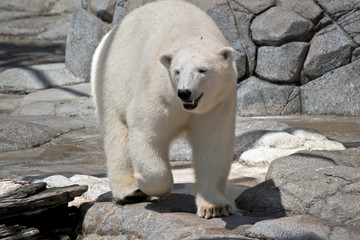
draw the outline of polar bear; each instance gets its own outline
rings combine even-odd
[[[147,4],[128,14],[119,26],[115,26],[103,39],[96,50],[93,58],[91,78],[93,91],[100,122],[104,132],[104,146],[107,162],[108,175],[114,198],[123,201],[140,200],[149,196],[163,196],[172,192],[173,180],[169,158],[169,146],[172,140],[184,132],[193,150],[193,164],[196,180],[196,196],[197,212],[200,217],[210,218],[232,214],[234,210],[225,193],[227,179],[233,156],[236,107],[236,93],[237,73],[234,61],[234,52],[214,22],[208,15],[192,4],[177,0],[167,0]]]

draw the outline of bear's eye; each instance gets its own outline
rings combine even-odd
[[[205,74],[207,72],[207,68],[205,67],[200,67],[198,70],[199,73],[201,74]]]
[[[180,70],[176,70],[178,69],[174,70],[174,73],[177,78],[180,74]]]

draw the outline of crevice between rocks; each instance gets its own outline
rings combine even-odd
[[[230,0],[226,0],[226,2],[228,6],[232,16],[234,20],[235,25],[238,36],[241,42],[241,44],[245,52],[246,57],[245,76],[241,78],[244,79],[250,76],[251,75],[250,70],[249,61],[250,63],[250,57],[246,44],[245,45],[244,40],[240,31],[236,16],[233,9],[232,9]],[[239,5],[245,9],[247,9],[246,8],[242,6],[239,3]],[[237,1],[236,4],[238,4]],[[250,22],[252,21],[251,19]],[[255,63],[256,65],[256,60]],[[255,66],[254,69],[255,71]],[[251,40],[251,37],[250,38]]]
[[[339,29],[341,29],[344,33],[345,34],[351,39],[352,39],[352,40],[355,44],[356,42],[350,34],[340,26],[337,22],[325,8],[323,8],[321,4],[319,4],[318,0],[314,0],[314,3],[318,5],[323,11],[326,14],[324,14],[322,19],[324,19],[324,17],[328,17],[331,20],[332,24],[336,25]],[[342,16],[346,14],[346,13],[344,14],[339,14]],[[321,29],[316,29],[319,31],[323,28],[319,28]],[[336,13],[337,14],[340,12]]]

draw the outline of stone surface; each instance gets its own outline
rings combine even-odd
[[[66,48],[66,53],[65,57],[66,67],[70,70],[76,75],[89,80],[90,78],[90,72],[92,57],[95,50],[102,38],[109,29],[106,25],[97,18],[89,13],[83,9],[77,9],[74,13],[71,28],[68,35],[67,39]]]
[[[113,14],[115,6],[116,0],[93,0],[89,1],[89,4],[92,12],[103,21],[111,23],[113,19]]]
[[[83,84],[78,84],[70,86],[56,87],[51,88],[41,91],[34,92],[27,95],[23,97],[21,103],[20,101],[20,106],[24,106],[24,105],[36,102],[45,102],[70,100],[81,97],[85,97],[89,98],[90,96],[91,89],[90,83],[81,83]]]
[[[245,9],[240,6],[237,7],[241,9],[236,9],[232,11],[229,11],[229,5],[223,1],[219,1],[214,7],[213,3],[205,9],[204,8],[205,6],[202,7],[212,18],[214,20],[229,43],[236,51],[235,58],[239,78],[243,78],[247,72],[247,53],[247,49],[251,49],[252,45],[245,45],[245,41],[242,40],[242,36],[239,35],[239,28],[237,27],[237,23],[234,17],[235,15],[238,20],[242,19],[242,22],[245,26],[249,24],[251,18],[251,14]]]
[[[31,103],[22,102],[18,105],[24,104],[19,107],[10,114],[12,116],[36,116],[47,115],[58,116],[77,117],[75,116],[87,117],[95,122],[96,122],[95,109],[93,102],[93,99],[86,97],[77,97],[68,100],[42,101],[38,101],[34,102],[28,101]]]
[[[251,22],[254,16],[245,10],[244,7],[240,7],[237,1],[230,1],[230,8],[234,17],[235,21],[235,27],[238,33],[238,42],[240,42],[242,46],[242,50],[245,54],[246,58],[246,62],[244,63],[240,61],[237,63],[245,65],[246,75],[253,75],[256,65],[256,47],[251,38],[250,27]],[[266,5],[271,1],[261,1]],[[238,72],[242,68],[241,65],[238,65]],[[225,32],[222,25],[220,25],[220,29]],[[239,78],[243,77],[240,73]],[[261,5],[256,7],[261,8]],[[245,4],[239,4],[242,6]]]
[[[109,236],[122,236],[126,234],[127,238],[148,239],[220,239],[224,238],[249,239],[243,235],[245,230],[252,224],[263,219],[259,218],[242,216],[238,214],[222,219],[213,219],[209,220],[201,219],[194,214],[196,209],[193,196],[185,194],[172,194],[158,203],[152,202],[120,206],[113,203],[96,203],[91,206],[86,205],[82,207],[84,218],[82,225],[82,231],[83,235],[78,239],[87,239],[85,235],[94,234],[102,238]]]
[[[330,140],[323,135],[311,129],[291,128],[283,128],[273,131],[269,131],[263,135],[254,143],[250,149],[242,153],[239,159],[240,162],[246,165],[252,166],[261,165],[266,165],[270,163],[274,160],[281,157],[290,155],[302,150],[307,150],[311,151],[316,150],[324,150],[328,151],[345,150],[345,146],[341,143]]]
[[[65,59],[65,45],[59,44],[48,44],[44,45],[40,44],[29,44],[14,42],[0,42],[0,73],[10,68],[22,67],[26,66],[29,67],[35,65],[45,64],[52,63],[63,63]]]
[[[276,0],[256,0],[249,2],[251,1],[243,0],[235,0],[236,2],[251,12],[255,14],[259,14],[264,11],[273,6],[276,4]]]
[[[360,111],[360,78],[359,80],[360,72],[360,60],[357,61],[327,73],[320,77],[308,83],[300,88],[301,92],[302,111],[306,114],[322,114],[347,115],[354,116],[359,115]]]
[[[277,45],[286,41],[294,40],[299,41],[306,41],[311,38],[314,26],[313,26],[312,22],[302,17],[296,13],[286,8],[274,7],[255,17],[252,23],[250,28],[252,33],[252,37],[255,43],[259,44],[272,45]]]
[[[85,81],[84,79],[74,76],[70,71],[66,69],[64,64],[60,63],[55,64],[48,64],[42,65],[26,66],[15,68],[9,69],[1,73],[0,74],[0,92],[7,93],[11,92],[20,93],[26,93],[34,91],[48,88],[58,86],[70,85],[80,83]]]
[[[45,182],[47,185],[47,187],[62,187],[69,186],[77,184],[78,185],[83,185],[88,186],[87,191],[80,196],[76,197],[73,201],[69,202],[69,206],[79,206],[85,202],[90,202],[94,201],[101,195],[107,192],[111,191],[108,179],[106,178],[98,178],[93,176],[85,175],[75,175],[70,178],[60,175],[55,175],[36,181],[37,182]]]
[[[61,134],[69,131],[86,127],[94,126],[96,123],[87,120],[83,118],[78,118],[62,117],[58,116],[54,117],[50,116],[45,117],[41,116],[14,117],[0,116],[0,152],[12,151],[22,149],[30,148],[38,146],[50,141],[53,138]]]
[[[88,128],[86,129],[78,130],[63,134],[53,139],[47,143],[32,149],[19,150],[8,152],[0,152],[1,165],[0,172],[0,176],[3,178],[30,180],[41,179],[53,175],[63,175],[67,178],[77,174],[83,174],[104,177],[106,172],[106,164],[102,144],[102,138],[99,132],[96,128]],[[59,118],[59,121],[69,124],[71,123],[70,119]],[[25,120],[28,118],[21,117]]]
[[[271,82],[295,83],[299,82],[300,72],[302,68],[306,55],[308,47],[308,44],[303,42],[291,42],[277,47],[269,46],[263,46],[258,49],[257,58],[256,74],[261,78]]]
[[[26,184],[19,188],[11,192],[6,196],[0,198],[0,219],[2,224],[0,224],[0,237],[3,239],[37,239],[41,238],[46,239],[67,239],[74,238],[76,225],[75,222],[79,220],[76,216],[78,211],[77,208],[68,208],[67,204],[77,196],[79,196],[87,190],[87,186],[74,185],[60,188],[46,188],[46,183],[38,183]]]
[[[354,10],[349,13],[342,16],[338,21],[339,24],[345,32],[347,32],[354,40],[359,46],[360,42],[360,4],[358,0],[358,6],[354,12]]]
[[[60,1],[48,0],[35,0],[30,3],[32,4],[24,4],[24,2],[20,0],[8,1],[10,0],[5,0],[0,2],[0,41],[15,42],[31,44],[50,44],[57,43],[63,45],[65,44],[66,38],[70,25],[72,12],[77,8],[80,7],[80,1],[64,0]]]
[[[0,92],[0,115],[3,114],[8,114],[15,110],[19,105],[24,95],[12,94],[1,94]]]
[[[289,85],[283,85],[281,86],[264,81],[261,80],[255,77],[250,77],[241,83],[237,91],[238,101],[237,109],[238,113],[242,116],[256,116],[273,115],[296,114],[301,112],[299,88],[295,86]]]
[[[330,152],[324,151],[299,152],[293,155],[275,160],[270,166],[267,175],[267,184],[260,184],[251,189],[245,191],[240,195],[236,201],[238,207],[247,211],[252,212],[263,211],[262,214],[266,214],[272,213],[277,209],[282,209],[281,213],[287,212],[292,214],[307,213],[323,219],[332,226],[337,226],[342,225],[352,229],[357,229],[357,234],[360,234],[359,229],[358,217],[359,213],[359,204],[356,200],[359,196],[358,188],[360,179],[359,169],[360,165],[360,148],[355,148],[342,151],[334,151]],[[271,199],[279,199],[275,202]]]
[[[325,73],[342,66],[348,64],[351,60],[351,55],[352,51],[355,46],[354,42],[340,29],[334,25],[330,25],[317,33],[315,35],[311,42],[308,55],[305,61],[304,66],[304,72],[308,78],[313,79],[319,77]]]
[[[322,16],[323,12],[323,10],[312,0],[300,0],[302,1],[296,0],[279,0],[278,2],[278,6],[279,6],[290,9],[298,14],[303,17],[310,20],[315,24],[319,21]]]
[[[0,199],[8,196],[15,191],[23,186],[28,184],[27,182],[23,181],[19,181],[8,179],[0,179]]]
[[[354,9],[356,9],[360,7],[359,1],[357,0],[347,0],[343,1],[339,0],[330,1],[326,0],[316,0],[316,2],[330,14],[332,18],[337,19],[342,16],[348,13]]]
[[[249,229],[246,235],[250,237],[254,237],[284,240],[324,240],[328,239],[331,232],[330,226],[325,222],[315,217],[308,215],[301,215],[299,216],[286,217],[278,219],[261,221],[255,224]]]

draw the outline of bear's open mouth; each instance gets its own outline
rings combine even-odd
[[[203,92],[198,98],[192,101],[188,102],[183,102],[183,105],[184,109],[188,110],[192,110],[196,108],[197,107],[199,102],[203,95]]]

